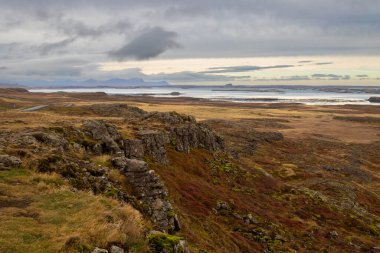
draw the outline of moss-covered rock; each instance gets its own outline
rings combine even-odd
[[[189,253],[189,249],[188,249],[186,240],[179,236],[171,235],[155,231],[153,231],[148,237],[150,247],[151,247],[152,252],[159,253],[163,252],[172,253]]]

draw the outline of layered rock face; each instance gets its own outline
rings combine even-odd
[[[120,152],[120,148],[117,142],[121,142],[122,138],[116,127],[110,124],[106,123],[102,121],[88,121],[83,124],[84,130],[91,135],[92,138],[99,142],[92,149],[97,153],[115,153]]]
[[[137,159],[143,159],[144,157],[144,148],[143,143],[141,140],[135,139],[124,139],[123,141],[124,155],[126,158]]]
[[[224,143],[222,138],[216,134],[205,125],[197,123],[192,123],[188,124],[183,124],[176,127],[170,127],[170,141],[175,147],[176,151],[184,151],[189,152],[191,148],[197,148],[199,147],[204,148],[210,151],[215,151],[224,149]]]
[[[142,131],[137,134],[138,138],[142,141],[144,148],[145,152],[149,155],[156,161],[163,164],[167,164],[168,162],[168,158],[167,160],[165,145],[167,145],[170,141],[169,136],[166,131],[148,130],[144,130],[146,131]]]
[[[180,229],[179,223],[175,215],[172,207],[167,198],[168,196],[168,192],[161,179],[153,170],[149,170],[147,164],[143,161],[135,159],[130,159],[122,157],[112,159],[113,165],[121,170],[125,175],[129,184],[132,186],[138,200],[143,207],[145,212],[149,215],[160,231],[167,232],[174,232]]]

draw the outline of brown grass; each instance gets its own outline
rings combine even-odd
[[[1,226],[0,235],[0,252],[67,252],[90,251],[95,247],[106,247],[111,243],[122,245],[128,245],[134,247],[134,252],[142,252],[146,250],[146,244],[144,240],[142,219],[139,213],[130,206],[101,196],[95,196],[91,193],[85,192],[72,192],[61,177],[55,174],[38,174],[22,170],[0,171],[0,190],[2,194],[0,202],[8,203],[6,207],[0,207],[0,222]]]

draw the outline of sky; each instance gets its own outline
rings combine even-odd
[[[246,84],[343,85],[380,85],[380,0],[374,0],[215,0],[60,0],[0,0],[0,83],[28,83],[49,82],[53,84],[90,79],[103,80],[114,78],[142,78],[149,81],[163,80],[175,84]]]

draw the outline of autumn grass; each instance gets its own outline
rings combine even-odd
[[[147,248],[143,233],[142,218],[138,212],[130,206],[102,196],[96,196],[91,193],[71,190],[63,178],[55,174],[40,174],[20,169],[14,169],[9,171],[0,171],[0,252],[91,252],[94,247],[106,247],[113,243],[130,246],[133,252],[145,252]]]

